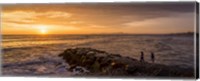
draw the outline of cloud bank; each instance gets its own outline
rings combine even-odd
[[[183,2],[181,3],[118,3],[108,4],[110,3],[105,4],[101,3],[102,4],[35,4],[3,5],[2,10],[3,8],[2,17],[3,28],[6,29],[10,27],[17,27],[17,28],[30,26],[31,25],[41,25],[39,24],[53,26],[59,28],[67,28],[85,30],[89,30],[98,31],[92,33],[99,33],[108,32],[109,29],[111,33],[115,32],[136,33],[164,33],[183,32],[192,31],[194,30],[195,8],[195,2]],[[139,31],[133,31],[137,29]]]

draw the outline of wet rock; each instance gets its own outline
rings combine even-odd
[[[75,67],[75,71],[82,72],[83,72],[85,71],[81,68],[77,67],[76,69]]]
[[[74,67],[75,69],[77,65],[70,65],[70,68],[68,69],[69,68],[65,68],[69,70],[69,71],[73,71]]]
[[[91,65],[91,69],[90,67],[91,71],[97,72],[100,71],[100,65],[98,61],[96,61]]]
[[[47,69],[47,68],[43,66],[39,66],[41,67],[37,68],[37,72],[40,73],[45,73]]]
[[[161,76],[168,77],[194,77],[194,69],[190,68],[189,69],[185,69],[177,67],[168,66],[159,64],[154,64],[145,62],[141,62],[133,58],[128,57],[124,57],[119,54],[114,54],[108,53],[104,51],[99,50],[90,48],[69,48],[71,49],[67,49],[62,53],[58,55],[58,56],[63,58],[71,67],[70,66],[69,70],[74,70],[82,72],[82,69],[78,68],[77,67],[77,66],[81,66],[84,67],[90,71],[91,72],[86,75],[92,75],[101,76],[99,75],[106,76]]]

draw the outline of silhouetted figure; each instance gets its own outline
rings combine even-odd
[[[141,51],[140,62],[144,62],[144,53],[142,52]]]
[[[154,53],[152,51],[151,54],[151,58],[153,64],[155,60],[155,58]]]

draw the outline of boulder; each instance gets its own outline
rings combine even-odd
[[[107,76],[146,76],[173,77],[194,77],[194,70],[193,68],[189,68],[185,69],[177,67],[158,64],[149,63],[145,62],[141,62],[133,58],[128,57],[124,57],[119,54],[114,54],[108,53],[104,51],[99,50],[90,48],[69,48],[71,49],[67,49],[62,53],[57,56],[61,57],[71,66],[70,70],[71,70],[77,66],[81,66],[84,67],[90,71],[91,72],[86,75]]]

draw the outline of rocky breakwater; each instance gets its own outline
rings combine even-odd
[[[194,77],[194,69],[190,68],[181,68],[174,66],[169,66],[158,64],[149,63],[145,62],[141,62],[135,59],[128,57],[124,57],[118,54],[113,54],[98,50],[90,48],[73,48],[69,49],[66,49],[63,53],[59,54],[59,57],[61,57],[72,67],[69,69],[73,69],[77,66],[81,66],[84,67],[90,71],[91,72],[85,73],[84,74],[84,75],[95,76],[123,76],[121,77],[130,76],[138,76],[142,77],[144,76],[149,77],[153,76],[166,77],[190,77],[190,78]]]

